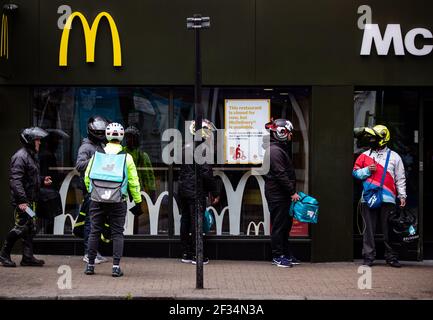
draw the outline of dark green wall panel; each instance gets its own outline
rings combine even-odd
[[[351,173],[353,162],[353,87],[348,86],[344,87],[313,87],[312,96],[313,105],[311,119],[310,145],[311,177],[310,184],[311,192],[318,200],[320,204],[318,225],[312,225],[312,261],[316,262],[323,261],[344,261],[353,259],[353,233],[352,216],[353,182]]]
[[[41,18],[44,22],[41,26],[41,68],[44,73],[44,83],[93,84],[145,84],[149,85],[164,84],[194,84],[194,31],[186,30],[186,18],[196,13],[211,16],[211,29],[202,31],[203,83],[225,84],[238,83],[253,83],[254,73],[254,2],[249,0],[233,1],[228,0],[210,1],[185,1],[153,0],[145,1],[131,0],[117,1],[113,0],[103,1],[78,0],[71,2],[72,10],[82,12],[90,23],[100,11],[106,11],[111,14],[116,22],[121,38],[123,61],[123,66],[116,70],[112,65],[112,57],[111,40],[107,21],[100,23],[101,30],[98,34],[96,48],[95,63],[90,65],[85,62],[85,49],[81,24],[75,19],[70,35],[69,66],[62,69],[58,67],[58,48],[62,31],[56,27],[59,16],[56,8],[65,1],[41,1]]]
[[[6,233],[13,225],[13,212],[10,203],[9,176],[10,158],[21,146],[19,139],[19,135],[20,129],[28,126],[30,122],[30,92],[28,88],[10,87],[0,87],[0,126],[2,129],[2,150],[0,160],[0,194],[2,195],[0,198],[0,238],[1,244]]]
[[[15,14],[8,19],[9,37],[9,61],[6,68],[8,76],[6,79],[0,76],[0,85],[12,83],[17,84],[26,84],[37,83],[44,80],[40,77],[39,70],[39,26],[39,0],[14,0],[13,3],[17,4],[19,7]],[[0,61],[0,68],[4,67]],[[0,74],[3,74],[2,70],[0,69]],[[6,1],[1,2],[5,3]]]
[[[331,0],[295,0],[291,1],[277,0],[257,0],[257,14],[256,18],[257,30],[256,38],[257,62],[257,82],[265,84],[301,84],[305,85],[324,84],[339,84],[348,82],[353,76],[353,58],[355,54],[354,49],[356,40],[353,36],[355,31],[356,14],[352,1]]]
[[[373,55],[366,57],[359,56],[363,34],[357,25],[360,16],[357,12],[359,6],[367,4],[372,8],[373,23],[378,23],[383,34],[387,24],[400,23],[404,35],[411,29],[421,27],[433,30],[433,2],[426,0],[360,0],[352,1],[330,0],[206,0],[112,0],[100,1],[78,0],[73,1],[49,0],[16,0],[20,7],[11,28],[12,54],[14,59],[13,78],[8,80],[0,79],[0,83],[18,84],[87,85],[192,85],[194,80],[194,32],[186,30],[186,18],[197,12],[211,17],[211,28],[202,32],[203,82],[209,85],[381,85],[410,86],[433,85],[433,53],[422,58],[407,54],[402,57],[391,53],[387,56],[377,56],[374,49]],[[85,63],[84,42],[81,25],[75,22],[70,37],[69,67],[61,70],[58,66],[58,55],[61,31],[56,25],[60,15],[57,11],[61,4],[69,4],[73,11],[81,11],[91,23],[100,11],[107,11],[115,18],[121,37],[123,58],[123,67],[119,69],[112,68],[112,55],[111,40],[108,25],[104,20],[101,24],[96,46],[96,62],[91,65]],[[433,39],[422,41],[418,38],[417,45],[433,44]]]

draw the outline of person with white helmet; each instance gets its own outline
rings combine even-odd
[[[118,123],[111,123],[106,128],[105,133],[108,143],[104,149],[104,152],[96,152],[88,164],[85,174],[85,181],[86,187],[91,195],[90,211],[91,221],[91,231],[89,239],[89,250],[88,257],[89,261],[86,267],[85,274],[90,275],[94,274],[95,270],[95,260],[97,253],[99,238],[102,232],[106,216],[110,219],[111,236],[113,244],[113,260],[112,277],[119,277],[124,276],[120,266],[120,262],[123,252],[124,239],[123,235],[127,209],[127,199],[129,191],[136,205],[130,210],[135,212],[140,211],[142,199],[140,191],[140,185],[136,168],[131,155],[125,153],[121,144],[125,134],[123,126]]]
[[[385,258],[388,265],[397,268],[401,267],[398,258],[397,247],[389,241],[388,229],[389,231],[388,219],[389,215],[395,210],[397,197],[402,208],[406,205],[406,186],[405,171],[402,159],[396,152],[391,150],[387,145],[390,140],[390,133],[387,127],[383,125],[377,125],[372,128],[357,128],[355,135],[358,139],[362,139],[368,143],[369,149],[360,155],[355,162],[352,174],[355,178],[361,180],[363,185],[363,193],[361,197],[361,212],[365,222],[365,231],[363,235],[363,247],[362,252],[364,260],[363,265],[372,266],[376,255],[375,242],[375,237],[376,221],[380,217],[384,237],[385,253]],[[368,204],[367,200],[369,192],[375,188],[382,185],[382,201],[379,207],[370,207],[373,203]]]
[[[289,215],[289,210],[291,201],[299,201],[299,196],[296,192],[296,177],[293,164],[289,154],[289,143],[291,142],[294,128],[291,122],[285,119],[272,120],[265,125],[265,129],[270,130],[270,141],[268,146],[265,139],[264,149],[266,150],[265,159],[269,159],[269,171],[265,176],[265,195],[268,203],[272,227],[271,233],[272,263],[277,266],[287,268],[300,263],[293,256],[289,248],[288,236],[294,219]]]

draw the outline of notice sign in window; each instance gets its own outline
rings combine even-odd
[[[270,119],[270,99],[225,99],[225,162],[228,164],[262,164],[265,151],[262,146],[263,142],[263,135],[266,134],[265,125]]]

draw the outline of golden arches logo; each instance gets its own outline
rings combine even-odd
[[[122,65],[120,40],[117,27],[111,15],[105,11],[98,14],[90,27],[86,18],[79,12],[73,12],[68,18],[63,30],[60,44],[59,59],[59,66],[67,66],[67,57],[68,51],[69,35],[74,18],[78,17],[83,25],[86,48],[86,62],[90,63],[94,62],[95,50],[95,44],[97,31],[100,20],[104,17],[108,20],[111,32],[113,49],[113,66],[118,67]]]
[[[3,13],[2,18],[0,42],[0,57],[3,57],[7,59],[9,58],[9,48],[8,29],[8,16],[4,14]]]

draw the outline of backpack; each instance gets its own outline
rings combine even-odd
[[[316,199],[302,192],[297,192],[300,198],[297,202],[292,202],[288,213],[300,222],[317,223],[318,217],[319,204]]]
[[[395,243],[412,243],[418,241],[419,237],[417,215],[411,209],[398,207],[399,208],[391,212],[388,217],[389,229],[389,238],[390,242]]]
[[[90,195],[92,201],[107,203],[118,203],[122,202],[127,191],[126,153],[123,151],[117,154],[108,154],[96,151],[94,157],[92,165],[89,173],[90,183]]]

